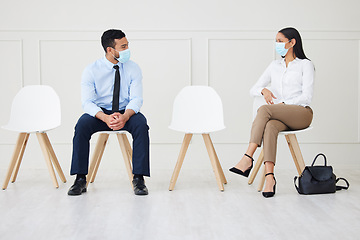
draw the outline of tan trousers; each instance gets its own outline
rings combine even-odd
[[[275,105],[264,105],[259,108],[255,119],[252,125],[250,143],[256,143],[260,147],[263,141],[264,158],[264,162],[270,161],[275,164],[276,160],[277,140],[279,131],[292,130],[298,130],[306,128],[311,124],[313,116],[313,110],[309,107],[305,107],[294,105],[273,104]]]

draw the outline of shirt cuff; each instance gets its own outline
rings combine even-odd
[[[95,115],[99,112],[103,112],[101,108],[97,107],[96,107],[92,109],[88,109],[90,110],[85,112],[89,113],[88,114],[94,117],[95,117]]]
[[[134,111],[136,115],[138,113],[140,109],[136,106],[132,104],[131,105],[129,104],[127,105],[125,110],[130,109]]]

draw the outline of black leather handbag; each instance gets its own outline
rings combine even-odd
[[[345,189],[349,189],[349,184],[347,180],[343,178],[337,178],[333,172],[332,166],[327,166],[326,156],[320,152],[315,158],[311,166],[306,166],[301,175],[301,176],[294,178],[294,183],[295,187],[299,194],[306,194],[304,195],[317,194],[334,193],[338,190]],[[324,166],[314,166],[315,161],[319,156],[323,156],[324,160]],[[336,186],[336,183],[340,180],[344,180],[347,186]],[[298,180],[298,187],[296,183],[297,178]]]

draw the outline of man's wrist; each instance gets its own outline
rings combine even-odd
[[[100,111],[95,115],[95,117],[104,122],[107,122],[105,121],[106,117],[106,114],[104,112]]]
[[[123,116],[124,116],[126,123],[130,118],[131,117],[130,114],[128,112],[124,112]]]
[[[135,114],[135,111],[131,109],[126,109],[123,115],[125,116],[127,121]]]

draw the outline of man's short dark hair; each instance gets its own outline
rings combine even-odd
[[[107,52],[107,47],[111,47],[114,48],[115,46],[115,39],[121,39],[126,36],[124,32],[120,30],[115,29],[111,29],[104,32],[101,38],[101,42],[105,52]]]

